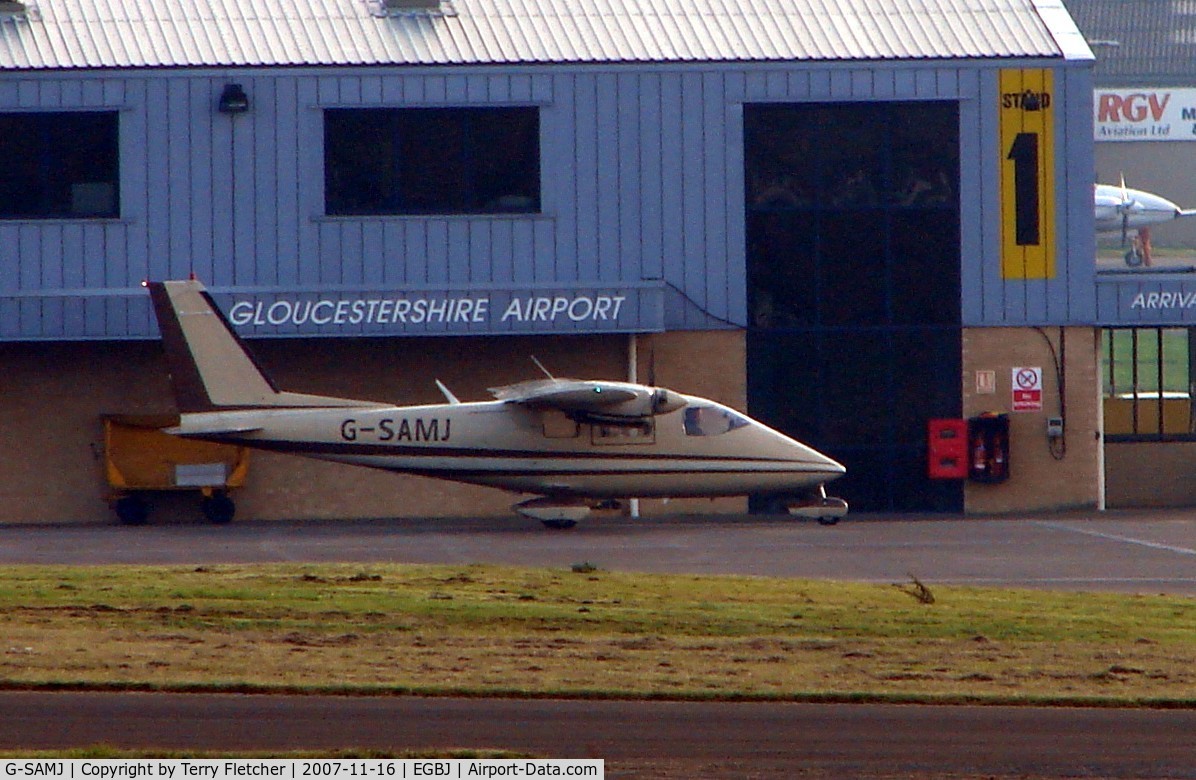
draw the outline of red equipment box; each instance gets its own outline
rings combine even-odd
[[[928,474],[931,479],[966,479],[968,474],[967,442],[967,421],[963,419],[930,419],[928,423]]]

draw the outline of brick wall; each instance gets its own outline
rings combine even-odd
[[[998,513],[1097,506],[1099,497],[1099,398],[1097,330],[1080,326],[1062,329],[1053,327],[1039,330],[1032,328],[972,328],[963,330],[963,406],[965,417],[988,411],[1009,412],[1011,420],[1010,480],[999,484],[966,483],[964,508],[968,514]],[[1012,412],[1012,367],[1041,367],[1043,371],[1043,408],[1041,412]],[[1051,454],[1046,435],[1046,418],[1065,416],[1066,450],[1060,459]],[[995,371],[996,393],[978,394],[976,374],[983,370]],[[1063,364],[1066,394],[1063,414],[1052,348]]]
[[[108,413],[145,414],[170,413],[173,409],[164,360],[157,342],[0,344],[0,399],[6,412],[0,422],[0,522],[110,522],[113,517],[104,499],[102,415]],[[531,360],[533,354],[555,375],[588,378],[626,379],[629,338],[616,335],[552,337],[272,340],[254,342],[253,349],[276,383],[288,390],[410,404],[443,402],[433,380],[439,378],[462,400],[488,400],[487,388],[542,376]],[[506,517],[519,497],[502,491],[263,452],[253,452],[247,485],[235,494],[239,519],[486,515]],[[743,410],[746,399],[743,334],[716,332],[640,336],[640,380],[649,380],[648,362],[655,360],[658,383],[683,392],[707,395]],[[196,496],[157,495],[152,523],[191,522],[199,515]],[[722,501],[645,502],[644,513],[737,509],[741,500]]]
[[[1136,443],[1120,442],[1107,445],[1105,456],[1107,488],[1107,505],[1111,508],[1166,507],[1196,506],[1196,442],[1146,442]]]

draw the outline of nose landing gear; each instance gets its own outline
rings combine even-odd
[[[1138,235],[1130,239],[1130,246],[1124,255],[1125,264],[1130,267],[1151,266],[1152,262],[1150,231],[1148,227],[1138,229]]]
[[[848,503],[841,498],[828,496],[824,485],[820,485],[807,494],[796,498],[785,500],[783,504],[787,513],[792,516],[816,519],[820,525],[834,525],[848,513]]]

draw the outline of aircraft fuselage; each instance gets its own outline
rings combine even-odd
[[[1186,214],[1174,202],[1153,193],[1110,185],[1095,185],[1095,228],[1098,233],[1114,233],[1124,230],[1136,230],[1167,222]]]
[[[413,406],[371,406],[336,408],[287,408],[185,413],[175,433],[191,437],[236,442],[252,448],[283,451],[334,461],[551,496],[596,498],[724,496],[756,492],[800,492],[842,475],[845,468],[811,448],[734,411],[704,399],[685,397],[690,406],[683,410],[653,417],[620,419],[531,408],[499,401]],[[704,427],[694,422],[698,413],[717,420]]]

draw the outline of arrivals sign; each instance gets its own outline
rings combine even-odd
[[[1147,326],[1165,325],[1175,327],[1196,325],[1196,275],[1188,273],[1163,275],[1134,273],[1130,274],[1102,273],[1096,277],[1096,324],[1103,326],[1136,325]]]
[[[1094,141],[1196,141],[1196,88],[1137,88],[1094,90]]]
[[[1038,367],[1013,367],[1012,372],[1012,412],[1023,412],[1042,411],[1043,407],[1042,396],[1042,369]]]

